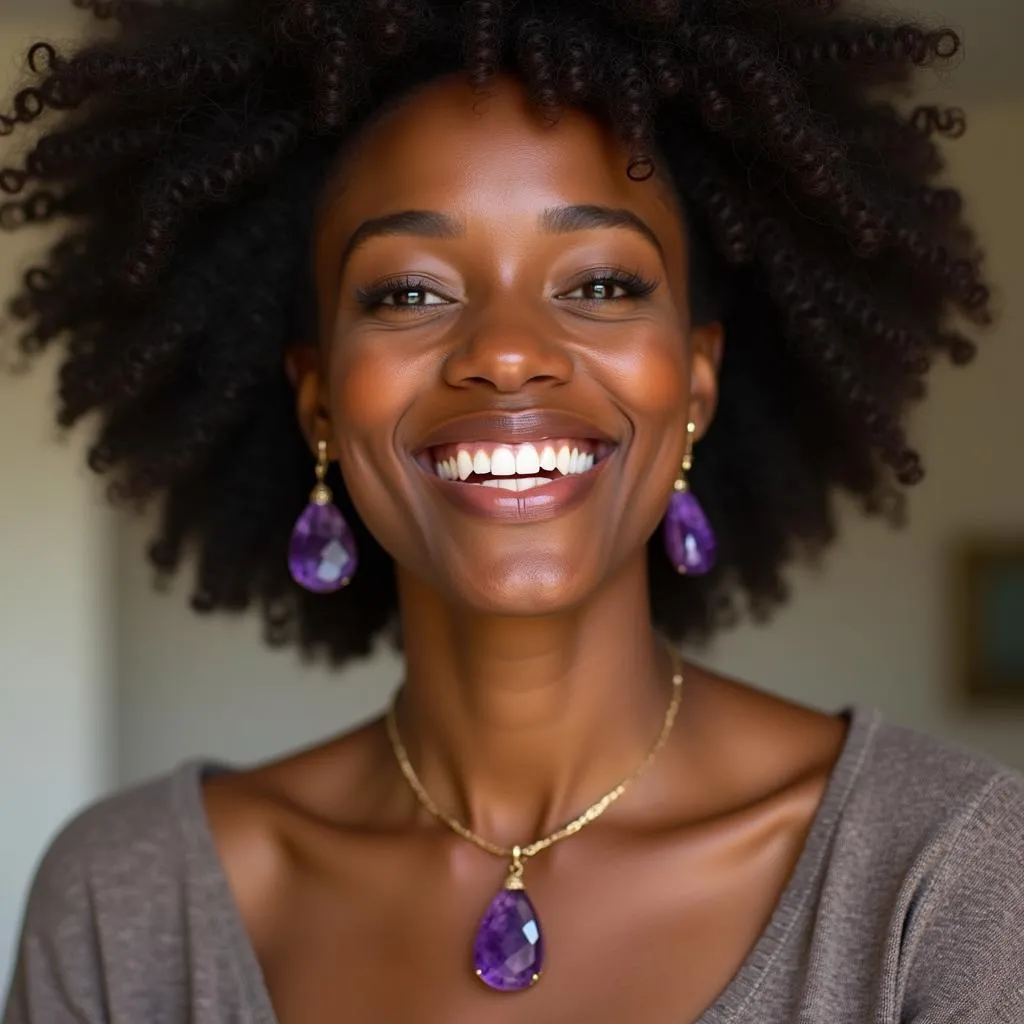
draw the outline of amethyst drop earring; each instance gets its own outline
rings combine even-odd
[[[701,575],[709,572],[716,562],[717,540],[706,516],[698,501],[689,489],[687,475],[692,466],[695,423],[689,422],[687,428],[687,445],[681,472],[676,480],[664,521],[663,530],[666,552],[670,561],[679,573],[689,575]]]
[[[289,569],[294,580],[306,590],[319,594],[327,594],[343,588],[351,581],[358,564],[357,548],[351,531],[340,511],[333,503],[333,494],[324,481],[328,467],[327,442],[322,440],[318,442],[316,473],[317,482],[310,495],[309,503],[296,522],[290,540],[288,555]]]

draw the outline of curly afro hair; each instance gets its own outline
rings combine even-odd
[[[159,497],[164,519],[149,556],[161,573],[171,573],[192,549],[198,562],[193,605],[200,611],[261,605],[269,639],[340,660],[366,651],[396,616],[392,561],[358,521],[336,473],[331,483],[360,543],[363,569],[351,587],[328,598],[305,594],[289,579],[285,555],[289,533],[312,485],[312,458],[299,430],[283,362],[287,346],[310,334],[310,231],[320,184],[345,141],[410,88],[461,71],[482,91],[499,71],[517,75],[546,114],[576,106],[605,121],[633,155],[628,173],[644,178],[657,161],[684,201],[710,297],[727,333],[719,412],[700,449],[692,482],[720,538],[720,565],[706,578],[678,578],[654,543],[648,562],[657,625],[675,638],[704,635],[743,610],[762,616],[787,595],[782,573],[788,559],[816,554],[834,535],[831,497],[838,487],[859,497],[867,511],[890,515],[923,470],[901,424],[936,354],[966,363],[975,347],[949,323],[987,324],[989,297],[958,192],[933,183],[943,166],[936,138],[963,134],[963,113],[933,107],[902,113],[893,99],[917,67],[949,61],[961,46],[954,32],[857,16],[834,0],[237,0],[211,3],[76,0],[114,29],[66,54],[42,41],[27,53],[29,79],[0,118],[2,134],[50,117],[21,164],[0,170],[4,229],[59,220],[68,225],[40,264],[29,269],[10,305],[26,354],[62,343],[58,423],[67,428],[93,411],[99,418],[89,465],[109,477],[112,499],[135,506]]]

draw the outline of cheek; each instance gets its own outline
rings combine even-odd
[[[605,387],[630,421],[634,430],[627,468],[628,480],[622,490],[620,511],[623,524],[631,524],[622,534],[630,544],[639,537],[647,541],[662,518],[677,475],[685,445],[689,384],[689,364],[686,334],[674,323],[650,323],[632,333],[623,345],[608,354],[602,367]]]
[[[685,401],[688,389],[688,366],[685,337],[680,330],[661,324],[646,324],[631,332],[622,345],[605,352],[602,360],[604,377],[628,414],[635,413],[638,426],[647,420],[660,421],[673,420],[685,415]]]
[[[351,498],[364,521],[386,528],[393,518],[395,508],[406,500],[405,487],[406,474],[399,469],[402,456],[395,446],[397,428],[421,389],[426,369],[419,360],[407,358],[399,341],[385,337],[364,338],[356,332],[335,341],[329,367],[331,420],[340,466]]]
[[[405,554],[394,539],[409,536],[409,521],[402,511],[407,505],[409,496],[406,492],[407,476],[400,468],[401,456],[395,446],[396,428],[422,385],[424,368],[404,356],[401,345],[384,338],[360,338],[356,332],[335,340],[329,359],[330,412],[338,459],[347,490],[359,516],[381,545],[395,557]]]
[[[417,378],[421,379],[421,369],[410,359],[402,358],[400,346],[388,344],[386,340],[361,338],[356,335],[336,340],[330,359],[330,373],[332,412],[338,434],[345,440],[358,438],[365,444],[369,439],[390,440],[396,421],[414,397]]]

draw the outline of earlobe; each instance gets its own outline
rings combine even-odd
[[[285,371],[295,390],[296,413],[300,427],[311,450],[315,451],[320,440],[327,440],[329,451],[333,446],[329,416],[323,396],[322,379],[317,351],[313,347],[299,346],[288,350],[285,357]]]
[[[705,433],[714,415],[718,398],[718,377],[724,346],[724,331],[721,322],[714,322],[693,327],[690,336],[690,419],[696,424],[698,437]]]

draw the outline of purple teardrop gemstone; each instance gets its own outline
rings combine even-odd
[[[492,989],[505,992],[522,990],[532,986],[540,976],[543,965],[543,941],[536,913],[524,890],[502,889],[497,894],[483,916],[474,944],[474,967],[479,978]]]
[[[292,576],[299,585],[315,593],[327,593],[338,590],[350,581],[357,567],[357,550],[353,536],[339,509],[332,504],[322,505],[310,502],[297,521],[291,536],[288,555],[289,568]]]
[[[663,529],[666,551],[671,564],[681,573],[691,575],[706,574],[715,564],[717,549],[717,541],[706,515],[694,495],[689,490],[674,492],[665,517]]]

